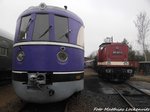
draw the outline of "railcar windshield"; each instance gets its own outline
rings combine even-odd
[[[49,15],[47,14],[37,14],[36,17],[34,29],[33,34],[33,36],[32,40],[49,40],[49,36],[51,25],[50,27],[49,19]]]
[[[38,13],[40,14],[36,14],[36,16],[34,20],[34,24],[31,25],[34,25],[33,27],[32,40],[43,40],[48,41],[50,40],[50,36],[52,25],[51,23],[49,14],[45,13]],[[69,41],[69,35],[71,32],[71,30],[69,30],[69,24],[68,17],[66,17],[58,15],[54,15],[54,26],[53,30],[54,28],[55,40],[53,41],[62,42],[68,43]],[[31,17],[31,15],[27,15],[29,16],[23,16],[21,19],[21,23],[19,35],[19,40],[26,40],[26,37],[27,39],[29,33],[28,30],[32,21],[33,21]]]
[[[18,38],[19,36],[19,40],[23,40],[26,39],[27,35],[27,33],[31,20],[31,15],[26,16],[22,17],[21,22],[20,30],[19,34]]]
[[[55,27],[55,41],[64,42],[69,42],[69,34],[71,31],[70,29],[69,31],[68,24],[68,18],[66,17],[59,16],[55,15],[55,23],[54,21]]]

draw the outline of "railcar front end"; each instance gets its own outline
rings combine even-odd
[[[28,102],[42,103],[55,102],[63,100],[67,98],[73,94],[73,93],[81,91],[84,87],[83,82],[84,84],[83,76],[84,78],[84,57],[83,36],[83,32],[84,26],[82,20],[78,16],[71,12],[65,9],[60,8],[51,6],[47,6],[44,4],[40,4],[42,5],[36,7],[32,7],[23,12],[18,19],[17,23],[15,41],[13,48],[13,85],[16,92],[19,97],[24,100]]]

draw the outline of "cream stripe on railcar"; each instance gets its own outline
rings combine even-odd
[[[15,47],[25,45],[55,45],[59,46],[57,45],[61,46],[65,46],[69,47],[76,48],[83,50],[84,50],[83,46],[76,45],[67,43],[51,42],[43,42],[36,41],[32,42],[24,42],[16,43],[12,46]]]

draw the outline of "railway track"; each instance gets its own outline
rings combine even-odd
[[[114,85],[113,84],[113,88],[116,92],[123,100],[128,105],[126,106],[132,110],[132,111],[136,111],[139,112],[144,110],[142,109],[149,109],[148,111],[150,111],[150,99],[150,95],[144,92],[139,89],[128,83],[124,83],[126,84],[121,85],[121,87]]]

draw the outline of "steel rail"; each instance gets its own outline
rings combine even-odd
[[[114,86],[113,88],[121,97],[131,108],[136,108],[123,96]]]
[[[132,85],[126,82],[125,84],[127,84],[129,86],[134,89],[147,96],[150,97],[150,94],[147,93],[143,91]]]
[[[65,106],[64,112],[68,112],[68,101],[67,104]]]
[[[121,97],[130,107],[134,109],[135,108],[131,102],[120,92],[117,88],[113,86],[113,88]],[[128,86],[131,88],[132,88],[141,93],[149,98],[150,98],[150,94],[147,93],[134,86],[127,82],[124,84]]]

